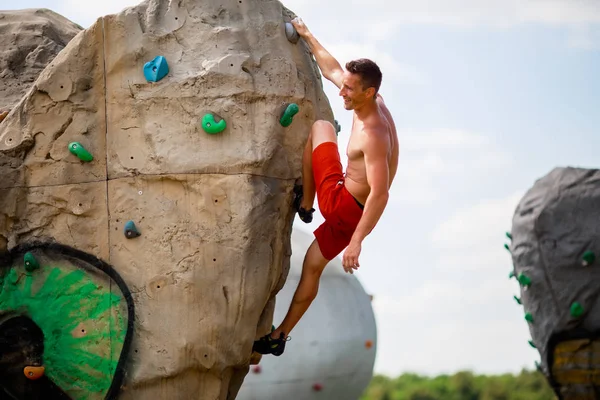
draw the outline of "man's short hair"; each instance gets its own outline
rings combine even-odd
[[[376,63],[369,59],[363,58],[351,61],[346,64],[346,70],[351,73],[359,75],[363,86],[363,91],[370,87],[374,87],[376,95],[378,93],[382,79],[382,72]]]

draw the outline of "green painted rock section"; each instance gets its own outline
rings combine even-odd
[[[29,252],[22,259],[26,262],[10,266],[0,265],[0,313],[11,312],[31,318],[44,333],[44,346],[43,363],[46,375],[73,399],[103,399],[111,385],[127,332],[127,304],[117,286],[111,283],[110,278],[97,271],[89,271],[76,266],[67,261],[53,261],[46,265],[41,257],[38,262]],[[33,267],[35,273],[28,272]]]

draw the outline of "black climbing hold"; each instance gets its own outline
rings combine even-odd
[[[526,313],[525,316],[525,320],[531,323],[533,323],[533,317],[531,313]]]
[[[520,284],[527,287],[531,285],[531,279],[527,276],[522,273],[520,274],[519,274],[518,278],[517,278]]]
[[[337,120],[334,120],[334,125],[336,132],[336,136],[338,136],[338,135],[341,130],[341,126]]]
[[[582,265],[584,266],[588,266],[594,263],[595,261],[595,253],[591,251],[587,251],[583,254],[582,259]]]
[[[522,304],[521,299],[519,297],[515,296],[513,296],[514,300],[520,305]]]
[[[584,311],[583,307],[580,303],[576,302],[573,302],[570,308],[570,313],[572,317],[577,318],[581,317],[583,315]]]
[[[77,156],[80,160],[87,162],[89,162],[93,160],[93,156],[78,142],[72,142],[68,144],[69,148],[69,151],[73,154]]]
[[[125,225],[124,232],[126,238],[130,239],[135,238],[141,236],[141,234],[138,230],[133,221],[129,220]]]
[[[32,272],[40,267],[39,263],[36,259],[31,252],[27,252],[24,256],[24,262],[25,268],[28,272]]]
[[[168,74],[169,70],[168,65],[166,59],[162,56],[157,56],[152,60],[146,63],[143,68],[144,75],[147,81],[152,82],[156,82],[162,79]]]

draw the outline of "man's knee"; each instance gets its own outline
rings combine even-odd
[[[313,150],[319,145],[325,142],[333,142],[337,144],[337,137],[336,133],[335,128],[329,121],[323,120],[318,120],[313,123],[310,134],[311,136],[312,146]]]

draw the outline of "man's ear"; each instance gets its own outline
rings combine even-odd
[[[375,95],[376,95],[374,87],[370,87],[368,88],[367,88],[365,92],[366,92],[367,97],[375,99]]]

